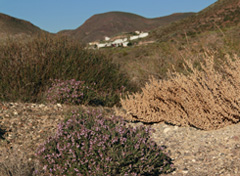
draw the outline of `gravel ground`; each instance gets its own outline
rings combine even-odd
[[[203,131],[188,127],[179,127],[170,125],[163,123],[159,123],[150,125],[155,131],[151,137],[161,146],[165,147],[165,151],[173,160],[176,170],[168,175],[183,176],[240,176],[240,124],[232,125],[218,130],[208,131]],[[48,104],[14,103],[0,103],[0,129],[4,129],[7,131],[3,136],[4,140],[0,139],[0,167],[2,162],[10,168],[12,167],[10,161],[5,158],[9,158],[13,154],[17,163],[19,158],[14,155],[24,154],[24,159],[30,161],[34,158],[33,154],[39,144],[43,142],[47,137],[55,132],[59,122],[64,119],[65,114],[79,107],[73,106],[69,106],[58,104],[54,105]],[[137,123],[128,123],[135,126],[143,124],[139,122]]]

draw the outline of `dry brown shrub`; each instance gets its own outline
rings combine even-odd
[[[192,71],[188,76],[175,72],[170,74],[171,77],[167,80],[158,80],[152,77],[142,90],[143,92],[130,95],[125,99],[121,99],[122,108],[128,113],[128,120],[147,122],[147,123],[154,122],[164,122],[180,126],[190,126],[205,130],[211,130],[221,128],[228,125],[238,123],[240,119],[240,60],[234,55],[234,62],[228,55],[226,58],[226,64],[222,65],[222,72],[217,72],[214,68],[214,56],[210,56],[207,52],[203,58],[204,62],[200,64],[202,69],[197,69],[193,67],[193,62],[185,60],[185,68]]]

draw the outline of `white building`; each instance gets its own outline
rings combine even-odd
[[[122,39],[116,39],[116,40],[111,43],[114,44],[120,44],[124,42],[124,40]]]
[[[97,45],[100,43],[98,42],[90,42],[89,44],[90,46]]]
[[[110,38],[106,36],[105,37],[105,41],[104,43],[94,42],[89,43],[89,45],[95,47],[93,48],[98,48],[98,49],[106,47],[117,47],[121,46],[123,47],[127,47],[129,43],[129,40],[131,41],[131,40],[135,40],[141,38],[147,37],[149,34],[150,33],[146,32],[135,31],[135,34],[139,34],[137,35],[130,36],[130,37],[128,41],[128,37],[127,39],[125,35],[125,38],[119,38],[115,39],[115,40]],[[111,42],[112,41],[114,42]]]
[[[131,35],[130,40],[135,40],[139,38],[138,34],[137,36],[132,36]]]
[[[112,45],[112,43],[110,42],[108,43],[106,43],[106,47],[111,47]]]
[[[101,43],[97,44],[97,46],[98,50],[100,48],[106,47],[106,44],[104,43]]]
[[[139,36],[139,38],[144,38],[148,36],[150,34],[146,33],[141,33]]]
[[[127,47],[129,43],[130,42],[126,41],[122,43],[123,45],[123,47]]]
[[[134,31],[136,32],[134,33],[139,35],[140,33],[140,31]]]
[[[110,38],[106,36],[105,39],[105,41],[109,41],[110,39]]]

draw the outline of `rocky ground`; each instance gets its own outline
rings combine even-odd
[[[218,130],[210,131],[203,131],[188,127],[180,127],[168,125],[163,123],[153,124],[151,126],[155,131],[151,136],[157,143],[165,148],[165,150],[173,160],[176,170],[172,173],[167,175],[184,176],[236,176],[240,175],[240,124],[232,125]],[[37,162],[34,157],[34,153],[38,145],[48,138],[47,137],[55,132],[58,124],[61,120],[63,120],[66,114],[79,107],[75,106],[70,106],[58,104],[54,105],[48,104],[14,103],[0,103],[0,129],[4,129],[6,132],[2,137],[6,139],[0,139],[0,175],[6,175],[21,176],[32,175],[32,167],[38,168]],[[143,123],[128,123],[131,125],[140,125]]]
[[[19,175],[24,176],[29,175],[28,170],[33,167],[32,160],[34,160],[34,154],[38,145],[42,143],[51,135],[56,131],[58,123],[64,119],[65,114],[71,112],[71,107],[65,106],[60,104],[52,105],[50,104],[46,105],[42,104],[22,103],[0,103],[0,128],[5,130],[4,139],[0,141],[0,171],[0,175],[3,175],[1,171],[7,176],[6,170],[10,170],[12,175],[17,176]]]

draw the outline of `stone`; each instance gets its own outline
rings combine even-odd
[[[170,128],[166,128],[162,131],[165,133],[166,133],[171,130]]]
[[[62,108],[62,105],[58,103],[57,106],[58,108]]]

